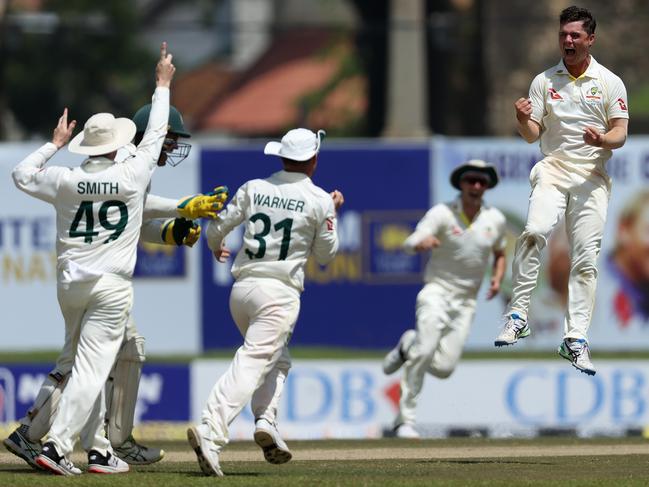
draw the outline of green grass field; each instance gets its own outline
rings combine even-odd
[[[260,450],[251,442],[234,442],[223,451],[221,461],[226,478],[203,477],[189,446],[183,442],[169,442],[162,445],[168,453],[162,462],[149,466],[133,467],[127,475],[97,475],[87,474],[73,478],[56,477],[34,471],[21,461],[4,450],[0,453],[0,486],[21,487],[72,485],[154,487],[179,486],[205,486],[209,485],[281,487],[302,486],[484,486],[541,485],[564,486],[649,486],[649,442],[640,438],[600,439],[542,438],[530,440],[457,439],[412,441],[391,439],[379,440],[349,440],[297,441],[289,442],[295,457],[290,463],[278,466],[265,463]],[[83,456],[77,455],[73,458],[79,467],[84,467]]]

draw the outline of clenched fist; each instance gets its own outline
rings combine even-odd
[[[530,120],[532,112],[532,104],[530,98],[520,98],[515,102],[516,116],[517,120],[521,123],[525,123],[526,121]]]

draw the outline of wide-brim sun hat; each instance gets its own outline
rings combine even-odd
[[[450,176],[451,185],[458,190],[460,189],[460,181],[465,174],[469,172],[483,174],[487,176],[489,181],[488,188],[493,188],[499,183],[499,177],[496,168],[491,164],[479,159],[472,159],[457,167],[453,171]]]
[[[296,161],[305,161],[310,160],[313,156],[319,152],[322,140],[326,134],[324,130],[320,130],[316,133],[310,130],[302,128],[293,129],[288,132],[282,137],[281,142],[273,141],[267,143],[264,149],[264,154],[269,155],[273,155]]]
[[[84,130],[72,139],[68,145],[68,150],[74,153],[92,156],[108,154],[124,146],[132,141],[136,132],[136,126],[134,122],[127,118],[115,118],[111,113],[99,113],[90,117],[84,125]]]

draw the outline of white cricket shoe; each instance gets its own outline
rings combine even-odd
[[[159,461],[163,458],[165,454],[164,450],[145,446],[140,444],[130,435],[122,444],[114,448],[114,455],[120,458],[130,465],[148,465]]]
[[[420,436],[412,424],[408,423],[401,423],[395,430],[395,435],[397,438],[410,439],[420,439]]]
[[[90,450],[88,453],[88,473],[112,474],[125,473],[129,471],[129,464],[109,452],[107,452],[105,456],[96,450]]]
[[[560,356],[570,361],[575,368],[588,375],[595,375],[596,371],[591,360],[590,350],[587,341],[583,339],[564,339],[558,350]]]
[[[520,338],[524,338],[530,335],[531,331],[526,321],[517,314],[513,313],[505,317],[505,323],[502,330],[495,340],[494,344],[497,348],[506,345],[512,345],[517,342]]]
[[[384,357],[383,364],[383,370],[386,375],[392,374],[400,368],[408,359],[408,351],[416,339],[417,333],[413,328],[404,332],[400,338],[396,346]]]
[[[292,454],[287,445],[281,437],[275,425],[271,423],[267,420],[262,418],[256,421],[255,425],[254,440],[257,445],[262,448],[266,461],[273,464],[282,464],[291,460]]]
[[[66,457],[58,452],[53,442],[50,441],[45,443],[40,454],[36,458],[36,463],[45,470],[57,475],[70,476],[79,475],[82,473],[80,469],[74,466],[74,464]]]
[[[187,431],[188,442],[196,454],[199,465],[201,469],[206,475],[223,477],[224,475],[220,467],[219,460],[219,455],[220,447],[215,444],[211,439],[208,425],[202,423],[198,425],[190,427]]]

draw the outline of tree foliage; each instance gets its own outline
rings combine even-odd
[[[130,0],[112,0],[108,3],[89,0],[44,1],[44,8],[34,20],[22,13],[9,10],[4,20],[0,72],[4,108],[11,110],[20,127],[30,136],[49,135],[63,108],[67,106],[72,117],[82,124],[93,113],[107,111],[119,116],[131,116],[140,104],[147,102],[147,95],[154,87],[154,69],[157,53],[149,53],[137,44],[137,15]]]

